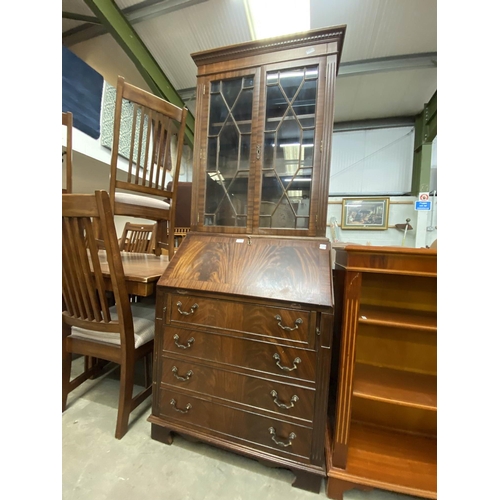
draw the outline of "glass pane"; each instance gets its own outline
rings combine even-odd
[[[231,217],[231,224],[226,223],[225,225],[244,226],[246,225],[247,204],[248,192],[248,176],[241,173],[233,180],[228,188],[228,198],[230,201],[232,210]]]
[[[298,121],[290,110],[277,132],[277,140],[276,159],[274,167],[276,171],[279,175],[294,174],[300,165],[302,139],[301,135],[302,131]]]
[[[273,131],[277,129],[288,109],[288,102],[282,91],[279,87],[272,87],[268,89],[266,104],[266,114],[265,131]]]
[[[215,136],[215,138],[209,138],[208,141],[207,164],[207,172],[217,172],[217,156],[218,140]]]
[[[305,194],[297,200],[297,206],[296,210],[297,216],[297,228],[308,228],[309,222],[310,199],[309,195]]]
[[[269,133],[264,133],[264,146],[263,165],[263,169],[272,169],[274,165],[274,156],[276,148],[275,145],[276,141],[275,132]]]
[[[239,79],[228,80],[224,80],[220,83],[222,83],[222,95],[226,101],[227,105],[231,110],[241,90],[242,85],[242,81],[238,78]]]
[[[317,79],[318,77],[318,67],[316,66],[314,67],[312,67],[306,68],[306,72],[305,79],[308,80],[313,79]]]
[[[239,146],[240,135],[237,128],[232,119],[229,119],[222,129],[219,135],[219,140],[218,171],[225,177],[234,177],[238,168]]]
[[[279,76],[279,72],[269,72],[271,73],[267,73],[266,84],[268,87],[272,85],[277,85],[278,83]]]
[[[260,227],[281,228],[309,228],[309,204],[311,189],[312,168],[314,157],[314,132],[317,94],[318,67],[303,67],[294,69],[268,73],[266,81],[266,109],[264,143],[264,160],[263,164],[260,221]]]
[[[213,225],[215,225],[215,217],[212,215],[205,215],[204,224],[204,225],[208,226]]]
[[[303,168],[299,170],[297,175],[303,178],[306,178],[310,180],[312,175],[312,168]]]
[[[220,94],[212,94],[210,102],[210,116],[209,121],[210,125],[209,130],[209,135],[215,135],[219,132],[221,127],[227,118],[228,114],[227,106],[226,105]]]
[[[287,197],[283,197],[280,202],[263,201],[261,204],[261,208],[259,220],[260,220],[260,227],[285,228],[295,228],[296,215]]]
[[[282,184],[280,179],[273,174],[263,176],[262,197],[262,201],[265,202],[274,203],[281,199],[284,193],[284,188]],[[266,212],[269,209],[261,205],[261,214],[266,214]]]
[[[222,226],[246,226],[247,204],[248,182],[248,177],[241,175],[229,181],[224,181],[223,186],[223,194],[215,211],[215,224]]]
[[[301,121],[302,126],[314,126],[314,119],[311,121],[315,113],[316,97],[317,81],[306,81],[298,93],[294,101],[293,108],[294,112]]]
[[[271,226],[275,228],[295,228],[295,220],[296,222],[295,214],[288,199],[284,198],[276,207],[274,213],[271,218]]]
[[[250,165],[250,147],[251,137],[248,133],[248,135],[241,135],[241,148],[240,161],[239,170],[248,170]]]
[[[304,79],[304,69],[297,69],[295,70],[285,71],[281,72],[279,81],[282,88],[285,94],[290,100],[294,97],[302,83]]]
[[[243,77],[243,88],[253,88],[254,82],[254,78],[253,76],[249,76],[247,77]]]
[[[253,96],[253,89],[249,89],[241,92],[239,97],[233,108],[232,113],[235,120],[239,128],[240,132],[245,133],[249,133],[251,129],[252,106]]]
[[[253,100],[253,90],[254,80],[252,75],[239,78],[234,78],[220,81],[220,85],[212,84],[211,88],[213,92],[211,96],[209,114],[209,135],[207,149],[207,167],[205,213],[204,221],[206,225],[237,226],[246,227],[247,221],[248,178],[250,160],[251,129]]]
[[[206,181],[206,192],[205,209],[206,215],[215,214],[218,206],[223,199],[225,194],[221,179],[217,174],[207,174]],[[213,217],[212,220],[216,220]]]

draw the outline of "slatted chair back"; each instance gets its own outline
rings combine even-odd
[[[133,324],[123,267],[119,252],[118,241],[108,194],[102,190],[92,195],[63,195],[62,206],[62,275],[63,279],[62,284],[63,300],[66,308],[63,314],[63,321],[72,326],[110,333],[115,333],[125,347],[134,345]],[[109,264],[109,270],[119,321],[112,321],[106,291],[106,280],[101,270],[100,262],[102,258]],[[95,236],[95,225],[97,221],[102,231],[103,240],[99,242]],[[99,249],[103,246],[103,252],[99,253]]]
[[[176,192],[180,170],[188,109],[177,106],[146,91],[125,82],[124,77],[119,77],[117,87],[109,190],[114,214],[144,218],[158,222],[155,251],[158,256],[162,248],[168,249],[170,258],[173,258],[173,233],[167,237],[169,222],[175,220]],[[128,159],[126,178],[118,178],[118,163],[120,155]],[[172,180],[172,190],[167,189],[168,180]],[[172,203],[166,204],[164,198],[172,198]]]
[[[156,224],[136,224],[127,222],[124,227],[119,246],[120,251],[123,251],[135,253],[154,253],[154,245],[156,228]]]
[[[72,193],[72,164],[73,150],[72,146],[73,124],[73,116],[71,112],[62,112],[62,125],[66,127],[66,148],[63,154],[63,164],[65,164],[66,182],[66,187],[61,190],[65,193]]]
[[[62,408],[65,412],[68,394],[82,383],[98,373],[101,367],[98,363],[85,364],[84,372],[71,379],[72,354],[80,354],[89,359],[106,360],[120,365],[120,390],[115,438],[121,439],[127,431],[130,412],[151,394],[152,386],[148,376],[143,390],[133,396],[135,361],[152,355],[154,334],[154,305],[140,304],[132,305],[129,299],[109,195],[104,191],[96,191],[94,195],[82,194],[62,194],[62,291],[63,301],[62,324],[62,363],[63,367]],[[116,303],[110,307],[106,293],[111,288]],[[105,261],[108,269],[105,276],[101,270],[101,259]],[[103,240],[97,240],[97,225],[101,231]]]

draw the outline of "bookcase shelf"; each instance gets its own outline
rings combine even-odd
[[[379,308],[371,306],[362,306],[359,317],[359,323],[374,324],[390,327],[401,327],[418,330],[427,331],[437,333],[437,319],[435,313],[423,311],[398,310],[387,308]]]
[[[435,438],[426,438],[365,425],[353,421],[350,431],[350,438],[349,455],[345,469],[335,467],[330,464],[329,471],[329,485],[329,498],[335,498],[342,494],[346,486],[365,487],[391,490],[399,493],[427,498],[437,498],[437,456],[436,452],[437,446]]]
[[[353,388],[353,396],[361,398],[370,399],[405,406],[424,409],[437,412],[437,380],[436,376],[367,365],[360,362],[355,368],[355,378]]]
[[[436,486],[437,426],[437,254],[436,250],[349,245],[336,251],[335,280],[335,333],[338,340],[339,356],[337,383],[330,388],[329,422],[327,428],[327,495],[334,500],[342,500],[344,491],[354,488],[379,488],[426,498],[437,498]]]

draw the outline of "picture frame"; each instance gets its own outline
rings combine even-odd
[[[387,197],[379,198],[346,198],[342,199],[341,229],[370,230],[384,230],[388,228],[388,218],[390,199]]]

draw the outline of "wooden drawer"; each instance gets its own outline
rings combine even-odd
[[[262,416],[252,412],[234,408],[211,400],[205,397],[181,394],[166,388],[161,388],[159,392],[159,416],[165,421],[173,421],[191,430],[197,427],[209,430],[211,434],[222,435],[226,438],[238,440],[253,447],[257,445],[274,454],[291,455],[309,459],[311,455],[312,428],[292,423],[283,422],[279,420]],[[286,444],[291,443],[287,446],[278,445],[273,439],[270,428],[274,428],[276,441]]]
[[[168,294],[169,306],[167,308],[166,323],[175,326],[201,327],[206,328],[222,329],[229,331],[243,332],[259,336],[282,338],[306,344],[314,341],[315,327],[315,313],[307,310],[272,307],[233,301],[207,298],[198,296],[174,294]]]
[[[165,327],[163,332],[162,347],[164,351],[169,352],[203,361],[208,360],[237,368],[243,368],[285,377],[289,379],[300,379],[314,382],[316,378],[316,352],[308,350],[279,345],[271,342],[257,341],[198,331],[194,331],[178,328]]]
[[[160,364],[161,384],[170,388],[184,391],[188,391],[215,396],[227,401],[239,403],[253,409],[258,409],[305,421],[311,423],[313,418],[313,414],[315,390],[274,381],[260,377],[246,375],[209,367],[189,361],[182,361],[162,356]],[[290,406],[284,409],[283,405]]]

